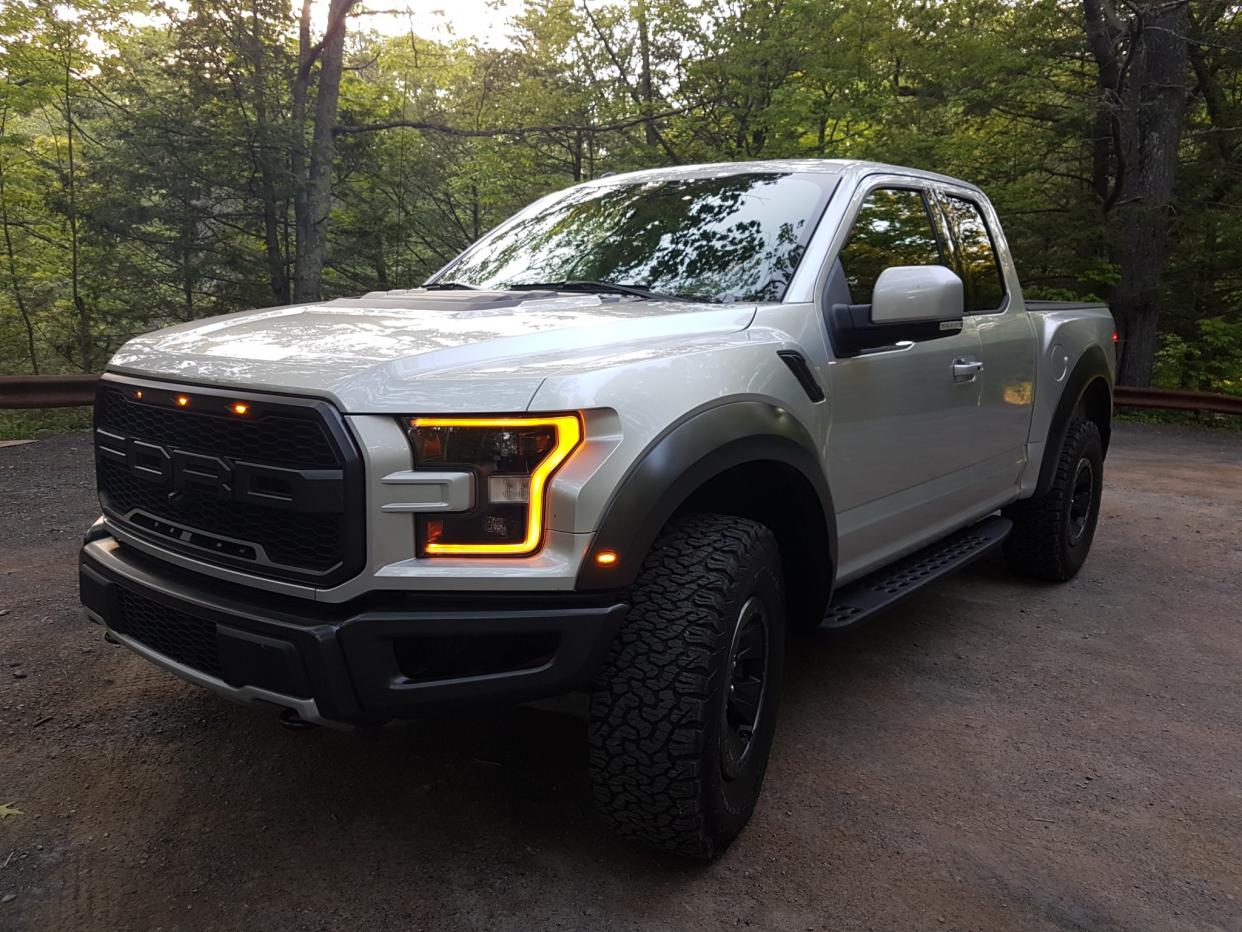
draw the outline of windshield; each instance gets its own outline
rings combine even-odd
[[[836,183],[835,175],[809,173],[749,173],[711,177],[622,181],[573,188],[548,205],[483,238],[442,270],[434,279],[499,291],[524,285],[578,282],[623,284],[682,298],[716,302],[781,300]]]

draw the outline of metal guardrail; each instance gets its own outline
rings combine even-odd
[[[1122,407],[1141,408],[1242,415],[1242,397],[1213,393],[1163,389],[1117,386],[1114,391],[1114,405]]]
[[[98,375],[76,375],[0,376],[0,409],[28,409],[85,406],[93,404]],[[1116,406],[1242,415],[1242,397],[1211,393],[1119,386],[1115,389],[1114,400]]]
[[[0,376],[0,409],[34,409],[85,406],[93,404],[98,375],[86,374],[74,375],[42,375]]]

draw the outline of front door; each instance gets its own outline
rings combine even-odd
[[[829,481],[837,514],[839,545],[838,583],[849,581],[956,528],[971,507],[979,423],[980,381],[971,364],[979,363],[980,340],[973,318],[967,317],[959,335],[875,350],[850,358],[835,359],[829,366],[831,423],[827,444]],[[951,264],[949,248],[932,219],[935,203],[920,182],[882,182],[869,190],[859,204],[851,230],[830,278],[826,299],[831,303],[868,304],[879,273],[891,266]]]

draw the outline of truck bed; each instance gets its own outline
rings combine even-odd
[[[1033,312],[1048,313],[1061,312],[1108,311],[1108,305],[1099,302],[1035,300],[1027,299],[1025,303],[1027,310]]]

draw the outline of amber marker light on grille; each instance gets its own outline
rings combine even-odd
[[[556,431],[556,442],[551,450],[530,473],[525,535],[521,541],[504,543],[455,543],[429,539],[425,543],[425,554],[436,556],[511,556],[528,555],[538,550],[543,543],[546,489],[551,476],[568,458],[582,441],[582,427],[577,416],[568,415],[543,417],[467,418],[415,417],[407,421],[412,428],[447,428],[514,429],[552,426]]]
[[[616,565],[619,559],[618,555],[615,551],[604,550],[596,553],[594,559],[596,564],[602,567],[610,567]]]
[[[244,415],[249,411],[249,407],[247,404],[240,402],[236,402],[230,405],[230,410],[237,415]]]
[[[180,407],[188,407],[190,403],[190,398],[184,395],[180,395],[176,397],[176,404]]]

